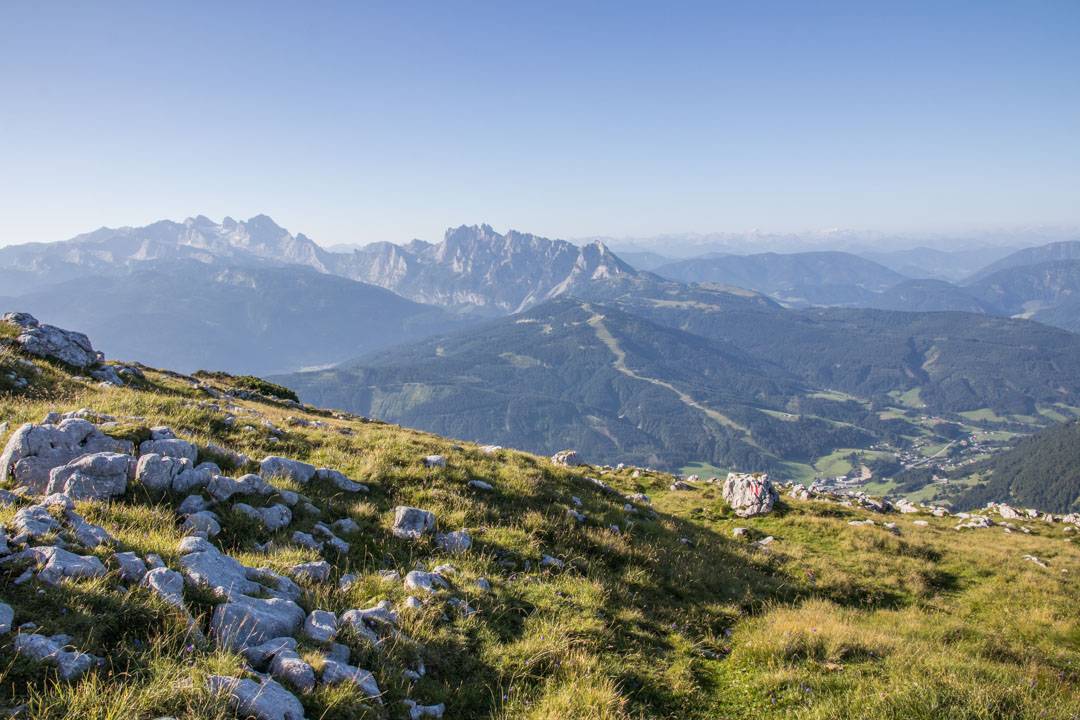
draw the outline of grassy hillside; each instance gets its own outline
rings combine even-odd
[[[956,518],[874,514],[826,500],[783,500],[770,516],[735,519],[715,485],[700,483],[691,491],[669,491],[672,477],[644,471],[554,467],[547,459],[504,449],[493,454],[424,433],[268,399],[244,400],[232,395],[229,377],[190,378],[148,369],[140,387],[106,388],[0,346],[0,423],[38,422],[46,413],[86,407],[118,417],[109,433],[138,440],[163,423],[203,449],[211,442],[259,458],[270,452],[338,469],[371,488],[365,496],[345,495],[329,485],[290,486],[308,497],[325,522],[348,517],[360,525],[346,554],[333,556],[330,583],[301,582],[303,610],[365,608],[387,599],[401,612],[400,635],[377,650],[358,637],[345,635],[353,663],[371,670],[384,694],[378,703],[343,685],[301,696],[309,719],[408,718],[403,699],[446,703],[446,718],[544,719],[719,718],[1074,718],[1080,703],[1080,623],[1074,607],[1080,592],[1080,546],[1061,524],[1029,523],[1031,532],[1005,532],[1003,527],[956,531]],[[207,674],[243,675],[243,659],[186,633],[183,616],[140,587],[127,589],[118,579],[110,547],[93,551],[111,570],[101,579],[14,585],[15,569],[0,566],[0,598],[15,608],[15,626],[32,620],[43,633],[68,632],[74,645],[105,660],[74,683],[58,682],[54,672],[11,654],[12,635],[0,637],[0,707],[24,706],[32,718],[228,718],[223,700],[206,690]],[[116,537],[117,549],[160,554],[169,567],[177,567],[178,496],[154,494],[137,484],[111,503],[78,502],[78,511]],[[289,541],[292,531],[312,528],[315,514],[299,512],[289,527],[271,534],[224,504],[218,547],[246,564],[282,570],[318,555]],[[388,533],[397,505],[413,505],[436,512],[440,530],[467,529],[475,540],[471,551],[449,557],[428,539],[410,543]],[[380,571],[434,566],[453,563],[452,585],[409,612],[401,582],[381,579]],[[188,586],[183,598],[203,628],[214,599]],[[446,468],[426,468],[421,459],[432,452],[447,456]],[[335,589],[344,571],[360,578],[348,591]],[[427,672],[415,682],[402,675],[420,660]],[[0,521],[9,527],[18,506],[3,506]],[[300,655],[318,665],[314,647],[301,642]],[[545,554],[562,560],[563,568],[540,566]],[[464,600],[477,612],[465,615],[451,600]],[[651,504],[624,497],[640,491],[650,495]],[[487,493],[468,485],[474,479],[493,485]],[[479,576],[491,580],[489,593],[475,587]],[[586,515],[584,523],[568,516],[570,507]],[[896,521],[897,535],[882,526]]]

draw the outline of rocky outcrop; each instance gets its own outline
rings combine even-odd
[[[57,423],[25,424],[12,433],[0,458],[0,483],[12,476],[15,485],[24,487],[33,494],[45,494],[50,482],[50,474],[53,469],[67,464],[83,455],[106,452],[110,453],[131,454],[133,447],[131,442],[110,438],[89,421],[80,418],[67,418]]]
[[[32,355],[61,362],[79,369],[86,369],[100,364],[104,358],[102,354],[94,350],[88,337],[82,333],[66,330],[50,325],[39,323],[33,316],[26,313],[8,313],[0,317],[0,321],[14,324],[20,328],[20,333],[16,339],[22,350]]]
[[[778,494],[767,475],[758,473],[753,474],[729,473],[722,487],[722,494],[724,499],[731,507],[738,517],[749,517],[770,512],[778,498]]]
[[[51,470],[47,493],[60,493],[77,500],[105,500],[122,495],[126,491],[129,478],[133,478],[136,465],[135,459],[131,455],[107,452],[101,452],[82,456],[67,464]]]
[[[551,462],[555,465],[572,467],[582,465],[582,464],[576,451],[572,450],[564,450],[556,453],[551,457]]]

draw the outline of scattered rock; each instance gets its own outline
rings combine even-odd
[[[429,468],[442,468],[446,467],[447,461],[445,457],[441,455],[428,455],[423,460],[424,467]]]
[[[100,577],[106,575],[106,568],[96,556],[80,556],[56,546],[30,547],[8,558],[4,562],[29,560],[38,568],[37,579],[51,585],[56,585],[63,579],[84,579]]]
[[[7,634],[11,629],[14,618],[14,612],[12,608],[5,603],[0,602],[0,634]]]
[[[334,522],[331,527],[337,532],[345,534],[353,534],[360,531],[360,526],[355,521],[350,518],[343,518]]]
[[[298,699],[282,686],[273,680],[267,679],[260,683],[250,680],[214,675],[207,677],[207,686],[212,693],[226,695],[231,705],[240,717],[253,717],[257,720],[305,720],[304,708]]]
[[[217,536],[221,530],[220,522],[218,517],[214,512],[207,510],[186,515],[180,529],[191,535],[195,535],[208,538]]]
[[[433,705],[421,705],[412,700],[408,699],[403,702],[409,711],[409,720],[421,720],[424,718],[430,718],[439,719],[443,717],[445,710],[445,705],[441,703]]]
[[[147,573],[147,567],[144,561],[133,552],[121,552],[113,554],[113,558],[119,567],[119,576],[122,581],[133,583],[139,583]]]
[[[64,465],[51,469],[48,487],[48,493],[60,493],[78,500],[104,500],[124,494],[129,477],[134,477],[135,460],[131,455],[109,452],[100,452],[82,456]]]
[[[275,638],[293,636],[302,625],[306,616],[302,609],[292,601],[279,598],[258,599],[234,593],[231,600],[215,607],[211,621],[211,632],[220,644],[234,650],[241,650],[246,647],[261,644]]]
[[[84,369],[94,366],[102,362],[104,358],[102,354],[94,350],[88,337],[82,333],[66,330],[50,325],[40,323],[29,313],[6,313],[0,320],[20,327],[21,331],[16,340],[23,351],[35,356],[58,361],[75,368]]]
[[[31,494],[44,494],[49,484],[51,470],[64,465],[84,455],[102,452],[130,454],[132,447],[131,442],[116,440],[105,435],[89,421],[79,418],[68,418],[55,425],[46,423],[41,425],[25,424],[12,433],[0,458],[0,483],[12,476],[16,485],[26,487]]]
[[[244,648],[241,653],[254,668],[261,668],[278,653],[284,650],[295,650],[298,644],[296,639],[291,637],[278,637],[261,644]]]
[[[406,574],[404,581],[404,588],[409,591],[417,590],[421,590],[431,593],[435,593],[438,589],[450,587],[447,582],[441,575],[435,573],[431,573],[418,570],[413,570]]]
[[[362,492],[366,493],[370,491],[366,485],[353,481],[339,471],[326,468],[319,468],[316,472],[316,478],[321,481],[329,482],[342,491],[351,493]]]
[[[413,507],[399,506],[395,509],[395,515],[392,532],[395,537],[406,539],[418,539],[423,535],[433,530],[436,524],[436,519],[433,513]]]
[[[224,476],[217,476],[212,478],[207,485],[207,491],[215,500],[224,501],[235,495],[268,495],[274,492],[274,488],[257,474],[246,474],[236,479]]]
[[[351,683],[355,685],[367,696],[378,700],[381,695],[381,691],[373,675],[368,671],[337,661],[327,659],[323,666],[321,679],[324,684],[331,685],[341,683]]]
[[[257,520],[269,531],[273,532],[287,527],[292,522],[292,513],[286,505],[277,504],[259,509],[243,503],[235,503],[233,509]]]
[[[579,459],[577,452],[573,450],[564,450],[554,454],[551,458],[551,462],[555,465],[561,466],[574,467],[584,464]]]
[[[329,563],[325,561],[316,561],[293,565],[289,570],[290,574],[298,579],[310,582],[323,583],[328,581],[332,569]]]
[[[304,623],[302,632],[304,637],[318,643],[322,644],[330,642],[336,637],[338,629],[338,618],[333,612],[322,610],[314,610],[309,614]]]
[[[436,544],[445,552],[452,554],[460,554],[465,552],[471,548],[472,544],[472,539],[468,532],[463,530],[436,535]]]
[[[100,659],[92,655],[75,650],[71,651],[64,649],[71,638],[63,635],[55,635],[50,638],[39,634],[20,634],[15,637],[14,648],[17,654],[21,654],[35,661],[56,666],[62,680],[71,681],[85,674]]]
[[[748,517],[765,514],[771,511],[778,497],[778,493],[766,474],[758,473],[753,474],[729,473],[722,487],[722,495],[738,517]]]
[[[155,568],[146,573],[142,583],[171,606],[186,612],[183,595],[184,580],[180,573],[166,568]]]
[[[192,443],[175,437],[169,438],[153,439],[142,442],[139,447],[139,454],[155,454],[165,457],[186,458],[194,465],[198,456],[198,450]]]
[[[471,480],[467,485],[472,488],[483,491],[491,491],[494,489],[491,484],[481,480]]]
[[[276,679],[285,683],[303,693],[308,693],[314,690],[316,682],[314,669],[298,655],[296,651],[285,649],[274,655],[270,668],[271,675]]]
[[[277,477],[289,479],[301,485],[306,485],[315,476],[316,468],[312,465],[299,461],[278,456],[267,456],[260,462],[260,473],[264,478]]]

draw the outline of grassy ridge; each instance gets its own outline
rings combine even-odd
[[[399,583],[382,582],[377,571],[450,562],[457,568],[455,593],[479,611],[466,618],[439,598],[416,613],[402,613],[404,640],[377,654],[352,638],[355,661],[373,671],[385,692],[384,705],[369,704],[345,688],[321,689],[303,699],[310,718],[404,718],[403,698],[447,703],[447,717],[458,718],[1074,718],[1080,705],[1080,626],[1074,606],[1080,594],[1080,547],[1060,526],[1034,524],[1032,534],[952,530],[956,520],[929,518],[929,527],[915,527],[910,516],[897,516],[899,537],[878,526],[848,525],[871,514],[832,503],[785,501],[767,518],[734,518],[713,484],[688,492],[667,491],[670,475],[608,471],[601,478],[620,493],[646,492],[653,504],[627,513],[624,498],[583,479],[599,470],[557,468],[535,456],[506,450],[492,456],[432,435],[265,402],[234,401],[254,415],[238,414],[234,425],[188,379],[150,371],[143,389],[102,389],[39,362],[31,388],[0,396],[0,422],[38,421],[47,411],[86,408],[132,418],[115,432],[138,438],[149,425],[166,424],[201,445],[212,441],[258,457],[276,453],[335,468],[372,487],[365,497],[344,496],[330,486],[302,488],[328,520],[349,516],[362,526],[347,556],[334,558],[335,573],[360,572],[363,579],[348,591],[306,584],[302,607],[341,611],[389,599],[399,606],[406,594]],[[47,632],[70,632],[79,648],[107,658],[105,667],[72,685],[53,683],[48,672],[10,655],[10,637],[0,640],[0,704],[27,703],[34,718],[220,718],[229,716],[202,685],[206,673],[240,673],[241,659],[185,637],[181,619],[145,591],[118,588],[115,576],[49,588],[33,582],[15,587],[0,573],[0,598],[16,607],[16,624],[32,619]],[[171,497],[151,496],[136,487],[110,506],[80,503],[80,512],[110,530],[123,549],[158,553],[175,568],[178,530]],[[245,563],[279,570],[317,556],[288,542],[292,530],[307,530],[318,518],[300,514],[286,531],[270,535],[239,516],[225,515],[219,545]],[[476,543],[468,554],[448,558],[429,542],[407,543],[389,535],[393,507],[402,503],[434,510],[442,530],[468,528]],[[428,673],[413,685],[400,675],[419,655]],[[448,468],[425,469],[420,459],[431,452],[447,455]],[[194,612],[207,612],[210,599],[188,589],[186,600]],[[588,519],[581,525],[566,515],[577,496]],[[538,567],[544,553],[566,561],[563,571]],[[470,479],[486,480],[496,489],[484,494],[467,486]],[[326,428],[289,425],[288,416],[326,423]],[[491,579],[492,593],[471,590],[480,576]],[[254,544],[271,538],[275,544],[268,554],[255,553]],[[777,538],[767,551],[751,542],[767,535]],[[750,528],[749,540],[731,536],[736,526]],[[15,508],[0,508],[0,523],[8,523]],[[1021,559],[1036,554],[1049,569]],[[227,390],[227,377],[210,383]]]

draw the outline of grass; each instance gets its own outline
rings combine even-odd
[[[137,436],[152,424],[166,424],[198,443],[214,442],[258,458],[270,452],[333,467],[372,487],[367,497],[345,496],[330,486],[301,487],[327,520],[350,516],[360,525],[347,556],[333,558],[334,574],[358,572],[362,579],[347,591],[306,584],[301,606],[339,611],[387,599],[399,606],[406,594],[399,583],[383,582],[378,571],[450,562],[457,568],[453,591],[441,593],[420,611],[401,614],[402,637],[380,652],[351,637],[352,662],[372,670],[385,692],[383,705],[367,702],[346,688],[322,689],[302,698],[309,718],[404,718],[403,698],[447,703],[447,717],[546,720],[768,718],[1044,718],[1068,720],[1080,709],[1080,546],[1059,525],[1033,524],[1034,534],[952,530],[955,520],[928,518],[929,527],[913,526],[911,516],[890,516],[901,526],[898,537],[878,526],[850,526],[870,514],[833,503],[784,501],[767,517],[736,519],[712,483],[690,491],[668,491],[672,478],[664,473],[556,468],[543,458],[508,450],[487,456],[475,446],[383,424],[269,402],[235,401],[236,424],[226,424],[224,400],[210,399],[185,379],[148,370],[145,390],[100,388],[38,361],[33,384],[23,392],[0,394],[0,422],[38,421],[47,411],[88,407],[121,417],[138,416],[115,431]],[[47,670],[10,655],[10,637],[0,640],[0,706],[27,703],[30,718],[229,718],[220,700],[205,693],[206,674],[243,672],[240,658],[188,637],[181,618],[142,589],[123,589],[115,576],[39,589],[37,582],[12,587],[8,571],[0,570],[3,599],[15,608],[17,624],[31,619],[48,632],[69,632],[79,648],[106,658],[106,665],[73,684],[57,683]],[[120,549],[157,553],[176,566],[176,496],[154,496],[134,487],[110,505],[80,503],[80,511],[115,535]],[[292,530],[308,530],[318,518],[299,513],[290,528],[272,535],[229,514],[219,544],[244,563],[280,569],[317,556],[288,542]],[[393,508],[401,503],[432,509],[442,529],[468,528],[476,544],[464,555],[447,557],[428,539],[412,544],[389,535]],[[621,493],[645,492],[653,502],[628,513],[622,495],[602,491],[584,476],[598,477]],[[209,597],[189,588],[187,602],[196,614],[209,611]],[[448,457],[447,468],[425,469],[421,458],[436,452]],[[428,672],[414,684],[400,674],[420,659]],[[479,612],[465,617],[445,601],[462,597]],[[575,495],[588,519],[581,525],[566,516]],[[539,567],[544,553],[566,561],[563,571]],[[288,424],[288,416],[326,423],[326,428]],[[777,539],[766,551],[750,542],[767,534]],[[496,487],[488,494],[468,487],[477,478]],[[492,593],[474,590],[478,577],[491,579]],[[723,476],[717,469],[698,465],[684,471]],[[273,539],[271,552],[258,554],[253,545]],[[1025,553],[1039,556],[1050,569],[1022,560]],[[8,523],[16,508],[0,508],[0,523]],[[749,528],[749,539],[732,537],[736,526]],[[209,383],[227,390],[230,380],[218,377]],[[302,644],[301,652],[314,659],[314,647]],[[110,549],[97,553],[109,564]]]

